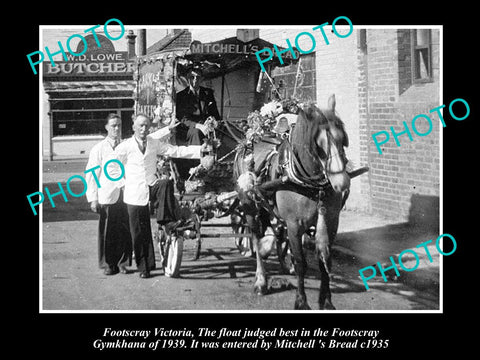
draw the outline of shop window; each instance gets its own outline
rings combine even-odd
[[[119,99],[88,99],[76,100],[72,99],[67,101],[58,101],[55,105],[55,109],[60,110],[75,110],[96,109],[104,109],[117,108],[119,105]]]
[[[53,136],[72,135],[105,135],[105,119],[111,111],[55,111],[52,112],[53,128]]]
[[[122,123],[122,130],[128,131],[131,126],[131,115],[133,112],[133,99],[74,99],[68,100],[55,100],[51,101],[52,129],[53,136],[77,135],[105,135],[105,120],[110,113],[116,113],[120,115],[122,119],[129,120],[124,124]]]
[[[431,37],[431,29],[417,29],[411,31],[412,57],[412,72],[413,82],[416,83],[427,82],[432,81]]]

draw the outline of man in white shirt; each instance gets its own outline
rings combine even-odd
[[[136,264],[142,278],[150,278],[150,271],[155,269],[155,260],[150,219],[149,203],[150,197],[150,189],[158,180],[156,174],[157,156],[162,155],[177,158],[199,159],[202,146],[197,145],[187,146],[175,146],[161,140],[168,134],[173,125],[161,129],[149,135],[150,118],[143,114],[136,114],[133,125],[134,135],[120,144],[115,151],[116,159],[120,160],[125,170],[125,177],[115,182],[117,186],[124,186],[124,200],[127,205],[129,217],[129,222]],[[112,171],[108,171],[112,178],[118,178],[120,170],[118,166],[112,166]]]
[[[94,170],[100,186],[97,185],[97,181],[91,171],[86,171],[87,190],[86,195],[92,211],[99,213],[98,238],[98,245],[99,267],[104,269],[104,275],[112,275],[119,272],[124,273],[128,273],[127,266],[131,266],[132,244],[128,220],[127,206],[122,199],[122,193],[115,183],[108,179],[104,173],[104,165],[112,155],[116,146],[120,143],[121,135],[121,120],[118,114],[110,114],[107,118],[107,122],[105,128],[107,131],[107,135],[104,140],[95,145],[90,151],[89,158],[86,168],[88,170],[95,168]]]

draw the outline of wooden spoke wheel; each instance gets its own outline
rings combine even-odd
[[[190,261],[195,261],[199,259],[201,252],[202,239],[201,238],[201,222],[199,217],[197,214],[193,214],[193,218],[192,219],[193,223],[191,229],[186,230],[182,232],[184,239],[184,252],[183,259]]]
[[[158,240],[160,255],[161,264],[164,271],[165,276],[174,278],[179,277],[181,264],[183,255],[183,248],[184,240],[182,236],[176,236],[176,234],[169,235],[165,234],[164,230],[159,229],[156,235],[156,239]]]
[[[235,238],[235,242],[238,249],[241,254],[245,256],[252,256],[254,253],[253,244],[252,240],[250,236],[242,237],[240,236]],[[244,226],[239,226],[236,231],[234,228],[234,232],[239,235],[244,234],[249,234],[250,232],[248,227]]]
[[[253,244],[251,236],[247,236],[243,237],[239,236],[235,238],[235,244],[240,253],[245,256],[252,256],[254,253]],[[234,233],[239,235],[244,234],[250,234],[250,228],[245,225],[245,220],[241,214],[236,213],[231,215],[231,226]]]

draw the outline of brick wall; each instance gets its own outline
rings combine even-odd
[[[362,124],[361,128],[363,148],[367,153],[363,153],[362,157],[370,168],[369,173],[361,179],[363,187],[362,191],[369,201],[369,210],[375,213],[380,213],[384,215],[390,215],[396,212],[397,202],[395,197],[399,194],[399,190],[395,189],[397,180],[396,173],[399,153],[394,143],[386,143],[384,155],[379,155],[372,140],[371,134],[376,132],[385,130],[397,123],[395,104],[397,100],[398,90],[398,71],[396,30],[384,29],[367,30],[367,51],[363,59],[365,68],[361,69],[362,73],[359,82],[365,85],[362,94],[366,112],[362,114]]]
[[[418,137],[411,128],[411,120],[418,114],[429,114],[429,110],[439,105],[439,30],[432,31],[433,78],[431,82],[416,84],[412,83],[410,29],[375,29],[367,31],[367,42],[366,53],[359,55],[359,81],[361,149],[361,159],[371,167],[368,176],[362,178],[362,192],[369,200],[370,211],[377,214],[417,222],[438,223],[439,171],[439,135],[440,129],[438,119],[432,114],[433,131],[425,137]],[[403,121],[409,125],[413,140],[411,142],[406,134],[398,136],[401,146],[397,146],[391,134],[391,140],[382,147],[383,154],[379,154],[371,135],[379,131],[385,130],[389,131],[391,126],[399,133],[404,130]],[[417,130],[422,132],[427,130],[428,124],[424,121],[417,121]]]
[[[357,87],[358,101],[359,131],[359,139],[360,145],[359,158],[362,165],[371,167],[370,154],[369,145],[371,141],[371,133],[368,108],[369,108],[368,93],[368,54],[366,44],[366,30],[361,30],[365,39],[365,46],[364,48],[359,44],[357,52],[357,79],[358,83]],[[360,196],[365,199],[364,204],[364,210],[371,213],[371,177],[372,179],[371,172],[361,176],[358,182],[360,182]],[[360,40],[360,31],[356,38]]]

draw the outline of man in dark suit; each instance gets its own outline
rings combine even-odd
[[[203,124],[208,117],[213,116],[216,120],[220,120],[220,115],[218,111],[214,95],[211,89],[200,86],[203,77],[202,70],[198,67],[193,67],[189,72],[187,78],[189,85],[183,90],[176,94],[176,116],[181,122],[176,131],[176,135],[177,145],[201,145],[205,136],[206,130]]]

